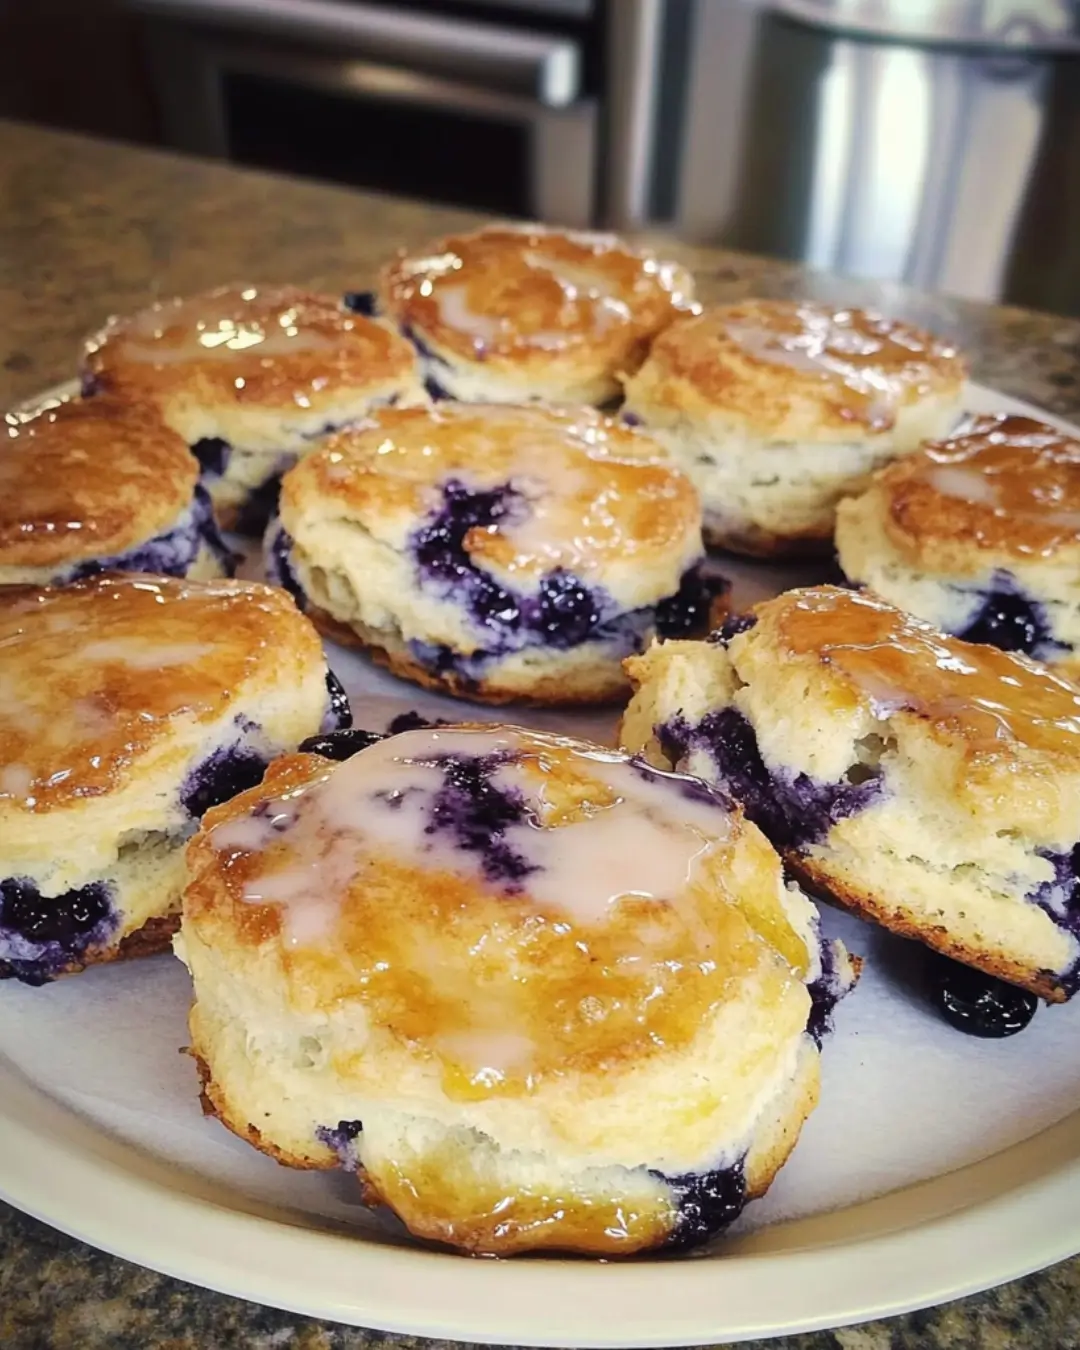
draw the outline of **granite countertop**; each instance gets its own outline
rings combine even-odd
[[[307,184],[0,122],[0,403],[8,405],[72,375],[80,339],[109,313],[141,306],[155,296],[194,291],[233,280],[292,281],[332,290],[364,288],[389,252],[476,221],[469,213]],[[0,1204],[0,1345],[6,1350],[286,1350],[357,1350],[386,1342],[401,1347],[435,1343],[323,1324],[207,1292],[94,1251]],[[1080,322],[918,295],[899,287],[839,279],[746,255],[670,246],[697,273],[701,297],[708,302],[751,294],[816,296],[844,303],[871,304],[953,335],[973,357],[974,378],[1064,414],[1080,414]],[[1080,1257],[993,1292],[921,1313],[855,1328],[754,1343],[780,1350],[1003,1350],[1012,1345],[1057,1350],[1080,1347]]]

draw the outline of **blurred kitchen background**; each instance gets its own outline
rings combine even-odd
[[[1003,299],[1063,313],[1080,314],[1080,0],[399,0],[0,0],[0,113],[356,186],[564,223],[669,228],[687,238],[805,261],[815,266],[988,300]]]

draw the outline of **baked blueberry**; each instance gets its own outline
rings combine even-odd
[[[347,729],[325,733],[308,738],[301,742],[298,748],[300,752],[314,754],[336,761],[345,760],[383,738],[383,734],[353,727]]]
[[[354,291],[345,293],[343,297],[343,304],[350,312],[357,313],[369,318],[375,318],[378,312],[377,300],[373,291]]]
[[[957,1029],[967,1034],[983,1038],[1002,1038],[1016,1034],[1027,1026],[1035,1015],[1039,1000],[1034,994],[959,963],[938,958],[931,967],[931,982],[933,1001],[946,1020]]]

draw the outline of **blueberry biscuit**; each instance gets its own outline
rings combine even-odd
[[[77,399],[28,414],[10,413],[7,417],[7,437],[0,458],[0,584],[57,585],[104,570],[147,572],[205,580],[231,573],[234,559],[218,533],[208,495],[199,480],[199,464],[180,437],[164,425],[154,409],[103,396],[92,400]]]
[[[957,417],[966,366],[954,346],[910,325],[857,310],[838,310],[806,302],[750,300],[677,321],[656,340],[642,369],[625,381],[626,411],[666,445],[698,486],[704,504],[706,541],[741,553],[769,557],[823,551],[831,545],[836,504],[841,496],[860,487],[875,467],[916,447],[922,439],[947,433]]]
[[[184,845],[205,809],[258,782],[269,760],[324,726],[340,726],[349,714],[343,692],[327,671],[318,635],[284,595],[263,585],[233,581],[197,582],[106,573],[59,588],[10,587],[0,593],[0,974],[36,984],[92,964],[162,950],[176,926],[182,882]]]
[[[702,785],[583,742],[506,726],[420,729],[377,739],[343,763],[306,753],[277,760],[262,785],[209,814],[190,846],[179,950],[193,976],[192,1050],[201,1063],[205,1107],[236,1133],[288,1166],[355,1171],[368,1202],[393,1209],[414,1234],[472,1252],[507,1254],[541,1247],[605,1255],[700,1243],[734,1219],[746,1201],[765,1192],[818,1098],[819,1044],[837,998],[854,983],[852,963],[841,945],[821,943],[814,906],[783,877],[777,853],[728,800]]]
[[[267,533],[267,575],[293,593],[325,634],[365,648],[399,675],[447,692],[488,702],[591,703],[616,697],[628,687],[620,663],[655,631],[684,633],[707,621],[708,596],[698,568],[702,552],[699,505],[692,485],[649,439],[594,412],[445,402],[426,409],[387,410],[364,426],[332,436],[284,477],[279,518]]]
[[[883,469],[862,494],[839,503],[836,532],[839,561],[847,576],[901,607],[968,641],[985,642],[1054,664],[1074,677],[1080,666],[1080,441],[1051,426],[1022,416],[999,414],[974,416],[950,439],[926,444],[920,451]]]
[[[869,594],[824,587],[789,592],[729,621],[709,642],[660,644],[628,663],[637,690],[623,722],[622,743],[660,765],[694,773],[732,793],[775,844],[797,877],[862,915],[979,970],[1054,1001],[1066,1000],[1080,985],[1080,692],[1043,666],[992,647],[961,642]]]
[[[157,404],[167,424],[184,438],[199,459],[222,527],[259,532],[271,512],[279,476],[328,430],[364,417],[374,408],[398,402],[424,402],[413,348],[387,326],[353,312],[336,298],[291,287],[227,287],[185,299],[170,299],[127,318],[113,318],[85,344],[84,383],[87,392],[114,391],[125,397]]]
[[[638,368],[653,337],[679,314],[694,310],[692,277],[682,268],[608,234],[559,231],[536,225],[494,224],[475,233],[442,239],[416,255],[403,253],[381,273],[379,307],[417,346],[432,395],[481,402],[552,401],[601,405],[619,395],[617,373]]]

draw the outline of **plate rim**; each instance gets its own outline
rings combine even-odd
[[[0,1060],[0,1199],[81,1241],[121,1258],[198,1286],[290,1312],[390,1332],[488,1344],[608,1349],[719,1344],[840,1327],[946,1303],[1029,1274],[1080,1252],[1080,1109],[1026,1140],[953,1171],[835,1211],[760,1229],[707,1255],[605,1262],[568,1258],[478,1261],[416,1246],[382,1244],[224,1191],[208,1180],[124,1143],[31,1083],[5,1056]],[[974,381],[964,392],[1080,433],[1068,419]],[[18,404],[20,410],[77,393],[75,382],[64,382]],[[811,1279],[819,1290],[811,1313],[798,1306]]]
[[[214,1291],[294,1313],[396,1333],[498,1345],[594,1347],[599,1350],[714,1344],[834,1328],[946,1303],[1053,1264],[1080,1250],[1080,1110],[1022,1142],[963,1168],[830,1213],[758,1230],[711,1257],[600,1262],[570,1258],[475,1261],[418,1246],[375,1244],[239,1196],[234,1201],[214,1183],[113,1138],[34,1086],[5,1059],[0,1059],[0,1198],[81,1241],[130,1261]],[[851,1239],[819,1237],[867,1214],[878,1231]],[[800,1297],[810,1279],[826,1292],[809,1316]],[[909,1220],[933,1195],[937,1214],[918,1224]],[[769,1252],[770,1234],[795,1237],[788,1250]],[[979,1187],[994,1192],[971,1204],[963,1195]],[[819,1242],[799,1240],[808,1230]]]

